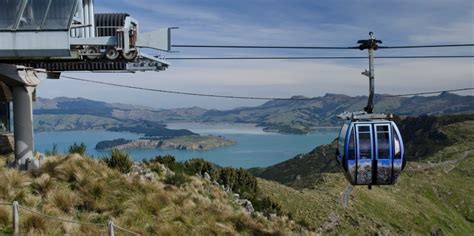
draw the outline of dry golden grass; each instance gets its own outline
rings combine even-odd
[[[18,201],[21,205],[49,215],[65,219],[105,224],[111,219],[116,224],[145,235],[232,235],[241,234],[245,235],[264,234],[290,234],[292,229],[299,232],[299,227],[287,219],[277,218],[270,220],[261,216],[253,216],[244,212],[233,203],[233,198],[227,193],[202,178],[192,176],[178,187],[162,182],[168,177],[156,175],[156,181],[148,181],[132,175],[128,176],[109,168],[101,161],[83,157],[76,154],[72,154],[65,157],[50,157],[39,172],[32,173],[20,172],[8,169],[0,169],[0,202]],[[54,221],[20,210],[22,232],[34,234],[70,234],[74,235],[89,234],[94,235],[105,232],[105,227],[86,226]],[[11,207],[0,208],[0,232],[11,232]]]
[[[0,173],[0,198],[10,203],[14,201],[24,201],[27,194],[27,188],[29,185],[31,180],[28,177],[26,173],[21,173],[15,170],[7,169],[3,169]]]
[[[7,228],[8,228],[9,225],[11,221],[11,207],[7,206],[0,206],[0,227]]]
[[[27,233],[31,235],[40,234],[46,232],[48,227],[47,224],[48,223],[46,219],[40,216],[36,215],[28,215],[22,225],[22,232],[29,232]]]

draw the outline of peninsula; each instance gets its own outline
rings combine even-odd
[[[145,138],[134,140],[119,139],[99,142],[96,146],[96,150],[119,149],[173,149],[195,151],[209,150],[221,147],[233,145],[235,144],[235,142],[226,138],[221,136],[203,135],[186,135],[188,136],[183,136],[168,138]]]

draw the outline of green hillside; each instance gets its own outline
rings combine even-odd
[[[330,144],[320,146],[306,154],[301,154],[293,158],[266,168],[253,168],[249,170],[254,174],[259,177],[279,182],[283,184],[289,184],[296,180],[300,180],[302,178],[306,178],[313,175],[317,176],[321,173],[330,173],[339,172],[340,168],[335,160],[335,151],[337,147],[337,142],[334,141]]]
[[[439,150],[421,157],[421,161],[409,162],[407,166],[396,185],[390,186],[374,187],[371,191],[364,187],[354,187],[349,200],[349,208],[344,208],[342,204],[342,194],[347,183],[342,173],[327,173],[332,171],[332,166],[322,174],[316,165],[315,171],[292,181],[276,178],[289,186],[282,185],[276,182],[260,179],[259,184],[260,190],[281,206],[282,210],[287,212],[297,221],[321,232],[327,232],[341,234],[396,234],[441,234],[468,235],[474,233],[474,121],[468,117],[444,117],[437,119],[438,129],[449,140],[448,144],[439,146]],[[431,145],[432,140],[427,140],[426,145]],[[308,165],[306,159],[300,166]],[[281,166],[282,173],[286,172]],[[297,165],[295,160],[292,165]]]

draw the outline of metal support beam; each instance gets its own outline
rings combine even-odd
[[[374,84],[374,56],[375,52],[378,48],[378,43],[382,43],[382,41],[376,39],[373,33],[374,32],[369,32],[369,39],[367,40],[360,40],[358,41],[360,50],[368,49],[369,63],[369,68],[368,72],[367,70],[361,73],[369,78],[369,94],[367,106],[364,109],[364,111],[370,114],[373,113],[374,103],[374,89],[375,91]]]
[[[374,50],[373,48],[369,48],[368,50],[369,58],[369,94],[367,106],[363,109],[369,114],[373,112],[374,104],[373,100],[374,98],[374,85],[375,87],[374,80]],[[371,35],[371,39],[373,36],[374,35]]]

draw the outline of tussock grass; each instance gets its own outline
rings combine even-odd
[[[18,171],[10,169],[5,169],[0,172],[0,198],[9,203],[15,201],[24,202],[25,198],[27,194],[27,188],[30,184],[30,180],[27,175],[28,174],[18,172]]]
[[[65,219],[105,224],[111,219],[116,224],[145,235],[204,235],[241,234],[245,235],[287,233],[294,229],[299,233],[299,228],[291,224],[289,220],[279,221],[245,213],[233,203],[233,198],[219,187],[202,178],[181,173],[176,174],[168,170],[165,176],[156,175],[155,180],[150,181],[135,175],[125,175],[118,170],[107,166],[105,162],[85,157],[78,154],[71,154],[62,157],[58,156],[50,157],[39,171],[33,173],[21,172],[15,170],[0,168],[0,202],[19,201],[21,205],[46,214]],[[105,227],[84,226],[49,220],[24,211],[20,211],[22,233],[36,235],[42,234],[57,235],[67,234],[96,235],[105,232]],[[0,207],[0,232],[11,232],[11,207]]]
[[[80,205],[81,203],[81,199],[77,194],[77,193],[71,190],[71,189],[64,186],[61,186],[56,188],[52,191],[48,193],[48,197],[47,201],[51,206],[49,207],[53,208],[57,208],[63,212],[69,214],[74,213],[76,207]]]
[[[11,207],[9,206],[0,206],[0,228],[9,228],[9,227],[11,224]]]
[[[48,227],[47,224],[48,223],[46,219],[42,217],[35,215],[28,215],[24,218],[26,218],[21,226],[22,232],[28,232],[29,235],[37,235],[46,233]]]

